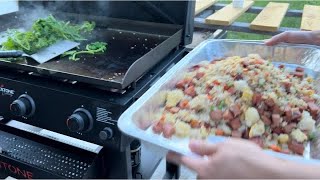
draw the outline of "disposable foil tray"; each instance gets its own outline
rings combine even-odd
[[[320,50],[318,46],[289,44],[282,44],[275,46],[267,46],[259,41],[247,41],[225,40],[206,40],[189,53],[152,86],[146,93],[122,114],[118,122],[118,126],[122,132],[134,137],[163,148],[165,150],[169,150],[188,155],[193,155],[188,147],[189,139],[185,138],[184,139],[172,137],[170,140],[160,135],[154,134],[151,129],[143,130],[139,128],[135,123],[142,118],[147,119],[156,108],[156,97],[158,92],[174,87],[179,77],[188,68],[204,60],[210,61],[214,59],[220,59],[224,57],[235,56],[246,56],[249,54],[259,54],[262,58],[270,60],[275,64],[280,63],[285,64],[289,67],[303,66],[308,74],[314,77],[317,91],[320,92],[319,74],[320,68]],[[320,161],[312,157],[318,157],[315,152],[311,147],[319,147],[309,143],[306,148],[303,156],[290,155],[274,152],[270,150],[264,150],[268,153],[281,158],[308,163],[320,163]],[[227,137],[215,136],[210,136],[206,139],[213,143],[224,141]]]

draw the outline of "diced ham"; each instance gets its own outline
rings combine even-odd
[[[265,111],[264,110],[263,115],[270,119],[272,114],[270,113],[272,112]]]
[[[287,93],[291,92],[290,91],[290,87],[292,86],[292,83],[290,82],[283,82],[284,88],[285,88]]]
[[[242,61],[242,64],[244,68],[248,67],[250,64],[250,62],[248,61]]]
[[[273,107],[275,104],[273,100],[274,99],[269,98],[265,100],[266,105],[270,107]]]
[[[268,116],[262,115],[261,118],[264,123],[265,124],[267,125],[271,125],[271,121],[270,118],[266,117]]]
[[[185,81],[183,80],[181,80],[176,83],[176,88],[184,90],[185,86]]]
[[[242,133],[236,130],[233,130],[231,134],[231,136],[237,138],[241,138],[242,134]]]
[[[194,86],[192,86],[188,87],[187,90],[186,88],[184,92],[187,96],[188,95],[192,97],[195,97],[196,95],[195,89]]]
[[[195,65],[191,67],[191,71],[192,69],[194,71],[199,69],[200,67],[200,65]]]
[[[165,125],[164,123],[163,130],[163,135],[165,138],[169,138],[175,133],[175,129],[174,125],[170,123],[166,123]]]
[[[244,77],[240,74],[237,74],[234,79],[238,81],[238,80],[242,80],[243,78]]]
[[[299,142],[293,140],[288,143],[288,148],[293,152],[300,155],[304,155],[303,154],[305,148],[303,144],[301,143],[297,143]]]
[[[203,125],[206,129],[210,129],[211,127],[210,123],[205,122]]]
[[[303,78],[304,74],[303,72],[295,72],[294,71],[293,76],[300,78]]]
[[[308,107],[306,106],[300,106],[299,109],[300,112],[304,112],[302,111],[307,110]]]
[[[252,99],[252,104],[255,105],[260,104],[262,99],[262,95],[257,93],[254,93]]]
[[[227,91],[232,95],[236,93],[236,89],[234,87],[230,87]]]
[[[203,72],[197,72],[196,74],[196,78],[199,79],[200,79],[206,74]]]
[[[309,108],[312,115],[317,115],[319,111],[319,106],[318,106],[314,103],[313,102],[309,102],[308,104],[308,108]]]
[[[305,101],[306,103],[313,102],[314,104],[315,100],[307,96],[303,96],[301,99]]]
[[[215,121],[219,121],[222,120],[223,116],[223,112],[220,110],[213,110],[215,111],[211,111],[210,114],[210,118]]]
[[[287,105],[284,110],[285,111],[286,121],[291,121],[292,119],[292,112],[291,107]]]
[[[223,114],[223,119],[228,122],[233,119],[233,115],[230,111],[230,110],[227,109]]]
[[[138,120],[137,123],[139,128],[143,130],[145,130],[149,128],[152,124],[152,121],[148,120]]]
[[[283,131],[281,127],[274,127],[272,130],[272,132],[277,134],[281,134]]]
[[[241,122],[239,118],[234,118],[236,119],[231,120],[230,123],[229,123],[233,130],[236,130],[241,127]]]
[[[187,100],[182,100],[181,102],[180,100],[179,106],[181,109],[185,109],[189,108],[189,101]]]
[[[300,108],[292,108],[292,120],[297,120],[301,118],[302,114],[299,109]]]
[[[235,104],[230,106],[230,110],[232,113],[234,117],[236,117],[240,115],[241,114],[240,105],[239,104]]]
[[[180,109],[177,107],[170,107],[172,108],[168,109],[168,111],[174,114],[178,112],[179,112]]]
[[[296,70],[296,72],[304,72],[304,69],[301,67],[297,67]]]
[[[160,121],[158,122],[157,123],[153,125],[152,129],[154,133],[158,134],[162,133],[164,124],[162,124],[164,123]]]
[[[261,147],[262,149],[263,147],[263,141],[261,137],[252,137],[254,138],[250,138],[249,140],[255,143]]]
[[[295,123],[291,123],[287,124],[284,128],[283,126],[283,129],[286,134],[290,134],[293,129],[296,128],[297,124]]]
[[[279,114],[272,114],[272,127],[279,127],[280,126],[281,118]]]
[[[278,105],[274,105],[272,109],[272,113],[275,114],[280,114],[281,116],[282,112],[279,106]]]
[[[260,115],[264,113],[265,111],[265,110],[261,108],[257,108],[257,110],[259,114]]]

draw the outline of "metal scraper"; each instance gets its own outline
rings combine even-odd
[[[29,55],[23,52],[18,50],[4,51],[0,51],[0,58],[11,58],[24,57],[28,57],[36,61],[41,64],[46,62],[80,45],[80,43],[75,42],[67,40],[61,40],[63,41],[58,41],[58,42],[48,47],[42,49],[35,53],[31,55]]]

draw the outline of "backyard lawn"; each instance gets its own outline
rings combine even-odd
[[[320,7],[320,0],[307,1],[305,0],[287,0],[277,1],[259,0],[255,0],[255,2],[253,6],[258,6],[263,7],[266,5],[270,2],[283,2],[288,3],[290,4],[289,9],[300,10],[302,10],[305,4],[314,5],[319,5]],[[271,36],[247,33],[233,32],[229,31],[228,34],[227,38],[232,39],[250,39],[257,40],[266,39],[270,37]],[[281,25],[283,27],[288,27],[299,28],[300,26],[301,21],[301,17],[297,18],[298,17],[285,17]],[[241,17],[237,19],[237,21],[244,22],[251,22],[255,18],[257,14],[246,13],[241,16]],[[230,1],[222,0],[221,3],[230,3]]]

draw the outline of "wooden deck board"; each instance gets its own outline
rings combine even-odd
[[[213,14],[206,18],[206,24],[223,25],[230,25],[239,17],[249,9],[254,3],[254,1],[250,0],[248,0],[244,2],[244,7],[242,8],[234,8],[232,4],[232,3],[219,10]]]
[[[270,32],[276,31],[278,30],[280,26],[282,21],[284,18],[287,11],[289,7],[289,4],[287,3],[280,3],[270,2],[261,12],[251,23],[250,28],[255,30],[268,31],[272,31]]]
[[[198,0],[196,1],[195,10],[195,15],[199,14],[200,13],[211,6],[215,4],[218,0]]]
[[[320,30],[320,6],[309,5],[305,5],[303,11],[302,19],[301,24],[301,30],[307,30],[311,31],[316,30]]]

